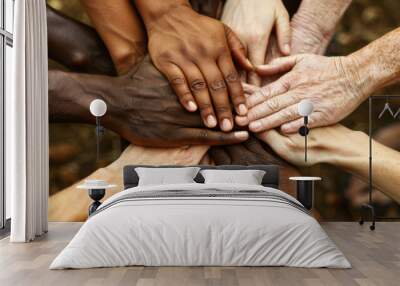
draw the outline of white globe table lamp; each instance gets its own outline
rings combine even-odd
[[[97,156],[97,160],[99,160],[100,144],[100,138],[103,134],[105,129],[101,126],[100,122],[100,118],[106,114],[107,110],[107,106],[105,102],[103,100],[99,99],[94,99],[90,104],[90,112],[96,119],[96,144]]]

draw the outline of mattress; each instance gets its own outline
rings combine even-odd
[[[277,266],[351,268],[350,264],[343,254],[330,239],[319,224],[297,200],[277,189],[262,186],[231,184],[205,184],[191,183],[186,184],[151,186],[140,186],[128,189],[109,198],[100,207],[84,224],[72,240],[51,264],[50,269],[110,267],[141,265],[148,266]]]

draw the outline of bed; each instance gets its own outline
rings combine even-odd
[[[196,166],[201,170],[264,170],[260,185],[229,183],[204,183],[204,176],[199,172],[192,183],[140,185],[137,170],[147,166],[125,166],[124,171],[125,190],[107,199],[85,223],[73,239],[50,265],[50,269],[113,267],[138,265],[151,266],[276,266],[350,268],[349,262],[303,205],[291,196],[279,190],[279,167],[274,165],[238,166]]]

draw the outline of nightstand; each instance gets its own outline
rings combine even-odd
[[[97,210],[97,209],[101,204],[100,200],[104,197],[106,190],[115,187],[115,185],[109,184],[107,183],[103,180],[85,180],[85,183],[76,187],[79,189],[84,189],[88,190],[88,194],[89,196],[93,201],[93,202],[89,207],[89,211],[88,209],[89,216]]]
[[[310,177],[304,176],[306,177],[290,177],[289,179],[293,181],[296,181],[297,185],[297,200],[301,202],[304,206],[306,209],[311,210],[313,206],[313,199],[314,195],[315,181],[318,181],[323,180],[319,177]]]

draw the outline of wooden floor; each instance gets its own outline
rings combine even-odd
[[[73,236],[82,224],[78,223],[51,223],[49,233],[35,242],[27,244],[10,244],[7,237],[0,241],[0,286],[7,286],[26,285],[30,286],[41,285],[66,285],[71,286],[80,285],[133,285],[142,286],[165,285],[169,286],[188,285],[225,285],[229,286],[240,285],[246,286],[277,285],[380,285],[385,286],[400,285],[400,222],[378,222],[376,231],[372,232],[368,229],[368,225],[360,226],[356,223],[346,222],[321,223],[332,239],[344,253],[352,264],[353,268],[348,270],[330,269],[311,269],[280,267],[136,267],[77,270],[48,270],[49,264]]]

